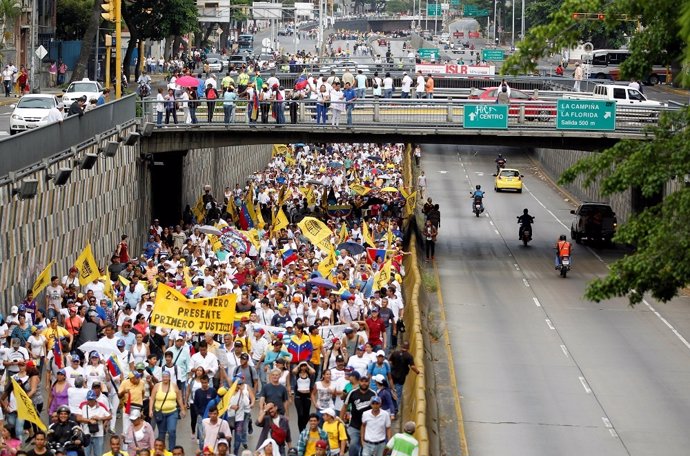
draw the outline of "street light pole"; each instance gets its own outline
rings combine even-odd
[[[37,26],[36,15],[37,17],[37,7],[36,0],[32,0],[31,25],[31,39],[30,46],[31,50],[30,61],[30,65],[29,84],[32,91],[36,88],[35,83],[35,62]]]
[[[511,0],[512,6],[512,15],[511,36],[511,50],[514,49],[515,43],[515,1],[517,0]]]
[[[493,40],[494,44],[496,43],[496,39],[497,35],[496,36],[497,28],[496,30],[497,24],[497,0],[494,0],[494,13],[493,17],[494,21],[493,28]]]
[[[520,38],[524,40],[525,32],[525,0],[522,0],[521,7],[521,33]]]

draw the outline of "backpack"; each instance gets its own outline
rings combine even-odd
[[[254,376],[253,371],[254,371],[251,366],[249,366],[250,376],[250,381],[253,388],[254,382]],[[233,378],[236,377],[240,369],[240,365],[236,366],[233,372]]]

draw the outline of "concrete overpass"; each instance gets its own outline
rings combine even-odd
[[[443,21],[439,18],[435,22],[433,17],[426,18],[425,16],[406,17],[388,16],[373,16],[369,17],[342,19],[337,19],[332,27],[336,30],[342,29],[346,30],[368,32],[391,32],[403,30],[412,30],[412,23],[418,24],[426,19],[427,26],[432,32],[436,22],[438,30],[441,30]]]

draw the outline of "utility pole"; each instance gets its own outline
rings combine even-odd
[[[523,40],[525,35],[525,0],[522,0],[521,7],[521,32],[520,39]]]
[[[118,99],[122,96],[122,76],[121,33],[121,0],[105,0],[101,7],[104,11],[101,15],[104,20],[115,23],[115,45],[116,49],[115,68],[115,98]]]
[[[36,39],[38,31],[37,28],[37,5],[36,0],[32,0],[31,23],[31,35],[30,46],[31,50],[30,61],[30,65],[29,84],[32,91],[38,88],[35,84],[35,78],[36,70],[35,72],[36,50]]]

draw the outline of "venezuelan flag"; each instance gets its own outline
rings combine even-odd
[[[106,365],[111,375],[111,376],[115,377],[121,375],[122,371],[120,367],[118,362],[112,354],[106,361]]]
[[[296,335],[293,335],[290,340],[287,346],[287,350],[292,356],[291,363],[298,363],[302,361],[308,361],[312,358],[313,348],[310,338],[304,334],[300,340]]]
[[[285,248],[281,250],[282,256],[282,260],[283,266],[290,264],[290,263],[295,261],[299,258],[298,257],[297,253],[292,249],[288,247],[285,247]]]

